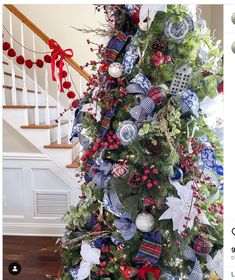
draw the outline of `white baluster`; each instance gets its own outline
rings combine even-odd
[[[6,90],[3,86],[2,91],[3,92],[2,99],[2,105],[6,105]],[[5,83],[4,70],[2,73],[2,85],[5,85]]]
[[[70,144],[70,140],[69,140],[71,136],[72,128],[72,119],[71,110],[69,110],[67,111],[68,117],[68,136],[67,143]],[[68,74],[68,81],[72,82],[71,81],[71,75],[70,77],[71,73],[70,68],[67,64]]]
[[[61,111],[59,110],[61,110],[60,101],[60,84],[58,80],[57,81],[57,114],[58,118],[57,129],[57,144],[61,144],[61,120],[60,115]]]
[[[45,65],[45,88],[46,98],[46,102],[45,115],[46,125],[49,125],[50,123],[50,115],[49,100],[48,85],[48,66],[46,62]],[[47,51],[47,45],[45,45],[45,51]]]
[[[36,66],[33,67],[34,71],[34,84],[35,100],[35,110],[34,108],[35,124],[38,125],[39,125],[39,115],[38,98],[38,90],[37,75],[37,71]],[[33,32],[33,57],[34,61],[36,61],[35,44],[35,35]]]
[[[16,87],[16,85],[15,72],[13,59],[15,58],[10,58],[11,71],[12,81],[12,89],[11,93],[12,101],[12,105],[17,105]],[[9,13],[10,30],[10,32],[11,36],[13,36],[12,19],[12,15],[10,11]],[[10,37],[10,40],[11,48],[13,48],[13,39],[14,38]]]
[[[28,105],[27,89],[26,78],[26,73],[25,64],[22,65],[23,81],[23,104],[21,105]],[[25,57],[25,51],[23,45],[24,47],[24,29],[23,24],[24,23],[20,22],[21,28],[21,36],[22,52],[22,56]]]
[[[78,97],[79,99],[83,97],[82,84],[82,77],[79,73],[79,96]]]

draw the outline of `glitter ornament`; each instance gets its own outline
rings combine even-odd
[[[128,165],[124,162],[117,162],[119,163],[115,163],[112,167],[112,173],[114,177],[118,178],[122,178],[126,176],[129,172],[129,170]]]
[[[110,64],[108,70],[109,75],[114,78],[120,78],[122,76],[123,72],[123,67],[120,63],[114,62]]]
[[[155,221],[153,216],[151,214],[143,212],[143,213],[138,214],[135,221],[137,229],[143,232],[149,232],[153,230],[155,225]]]

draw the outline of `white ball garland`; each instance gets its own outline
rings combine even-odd
[[[151,214],[143,212],[143,213],[138,214],[135,221],[137,229],[138,229],[143,232],[148,232],[152,231],[155,225],[155,221],[153,216]]]
[[[110,64],[108,70],[109,75],[114,78],[120,78],[122,75],[124,70],[123,66],[119,63],[118,62],[114,62]]]

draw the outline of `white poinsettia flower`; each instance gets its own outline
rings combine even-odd
[[[80,253],[83,259],[84,260],[93,264],[100,264],[100,256],[101,252],[100,249],[93,247],[88,243],[84,242],[83,242],[81,247],[81,251]]]
[[[208,270],[212,272],[215,272],[222,280],[223,278],[223,249],[220,250],[219,249],[213,259],[209,254],[207,257],[207,263],[206,265]]]
[[[160,220],[168,219],[172,219],[173,223],[173,230],[178,230],[179,233],[183,232],[186,229],[182,226],[187,223],[187,227],[191,229],[193,226],[196,215],[199,219],[199,222],[210,225],[210,223],[205,215],[203,211],[199,214],[194,204],[196,200],[193,196],[193,191],[191,187],[194,183],[193,181],[189,181],[185,186],[181,185],[179,182],[175,181],[171,181],[171,182],[174,186],[176,189],[179,196],[179,198],[175,197],[168,197],[166,198],[167,202],[166,203],[169,207],[163,214],[159,219]],[[187,216],[191,219],[186,223],[185,217]]]

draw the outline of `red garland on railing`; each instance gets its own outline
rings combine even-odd
[[[30,59],[26,59],[21,55],[17,55],[15,50],[13,49],[15,48],[11,48],[11,46],[9,42],[3,42],[3,50],[6,51],[7,51],[7,55],[12,58],[15,57],[16,57],[16,60],[17,64],[21,65],[25,63],[26,67],[30,69],[32,68],[33,64],[37,65],[37,67],[41,68],[44,66],[44,62],[47,63],[51,63],[51,56],[49,55],[45,55],[43,60],[41,59],[37,59],[36,62],[34,62]]]
[[[9,42],[3,42],[3,51],[7,51],[7,55],[12,58],[16,56],[16,63],[20,65],[26,64],[25,65],[28,69],[32,68],[34,64],[39,68],[43,68],[44,64],[44,62],[50,64],[51,64],[51,68],[53,68],[52,73],[52,77],[56,78],[55,77],[54,73],[55,69],[55,65],[59,68],[60,90],[62,92],[64,92],[63,88],[68,90],[67,95],[68,99],[73,99],[77,96],[76,95],[74,91],[69,90],[72,86],[71,82],[65,80],[62,84],[62,79],[67,77],[68,76],[68,72],[64,70],[63,69],[64,62],[63,61],[65,56],[70,57],[72,57],[73,53],[74,52],[70,49],[63,51],[56,41],[50,39],[51,47],[49,48],[53,49],[51,55],[47,54],[44,56],[43,60],[41,59],[37,59],[35,63],[30,59],[26,59],[21,55],[17,55],[15,50],[11,46]],[[77,100],[74,100],[71,105],[74,108],[78,107],[77,106]],[[57,60],[60,56],[60,60],[56,61]],[[55,81],[56,79],[51,78]],[[56,45],[57,43],[57,47],[56,49]]]

